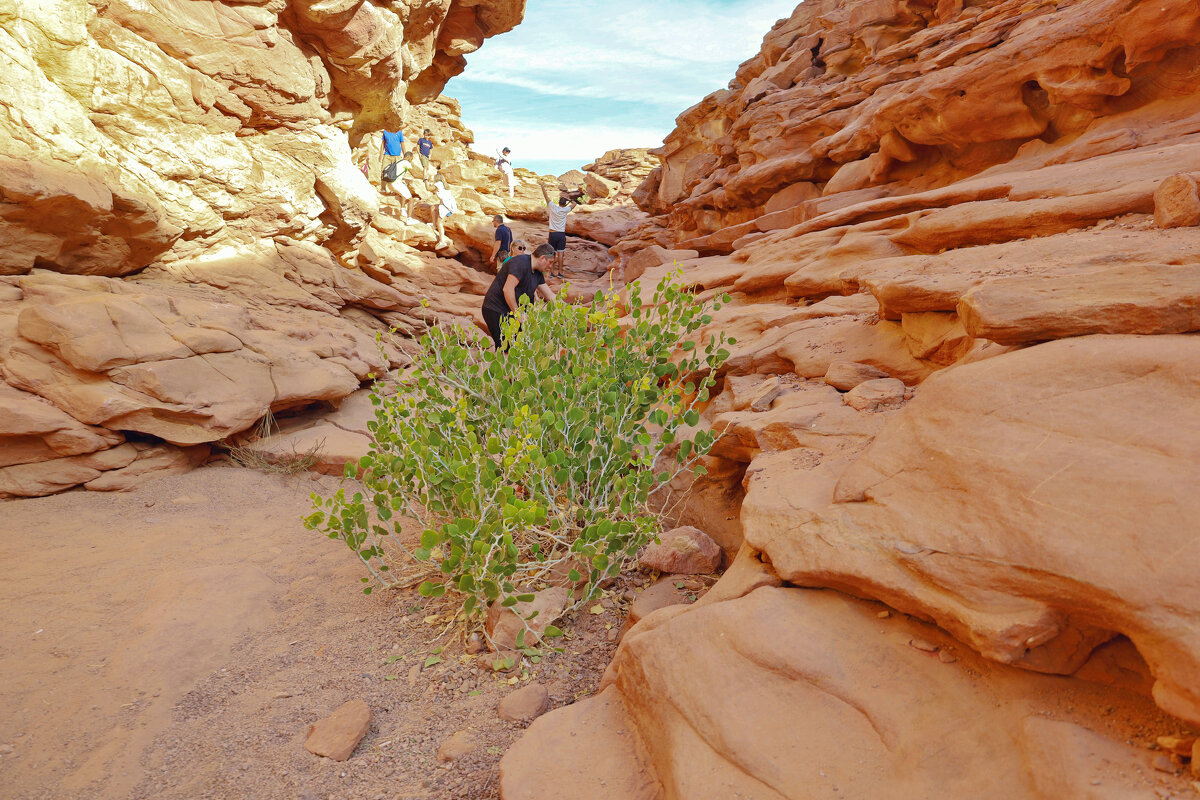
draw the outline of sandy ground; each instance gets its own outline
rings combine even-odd
[[[496,798],[496,764],[525,726],[499,720],[496,702],[526,679],[547,684],[555,707],[591,693],[611,655],[621,618],[620,602],[604,615],[582,614],[564,652],[513,674],[494,673],[490,657],[464,655],[460,637],[443,633],[446,607],[431,607],[413,591],[362,595],[361,569],[345,545],[302,528],[311,490],[336,485],[336,478],[314,476],[274,476],[227,466],[213,466],[150,483],[127,495],[78,492],[0,504],[0,787],[0,797],[17,799],[126,798],[320,798]],[[303,750],[306,727],[355,697],[365,699],[374,714],[371,729],[349,762],[336,763]],[[435,760],[440,744],[458,731],[470,731],[476,751],[449,765]],[[443,662],[422,668],[437,646]]]

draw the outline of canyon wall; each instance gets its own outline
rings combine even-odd
[[[188,469],[208,456],[212,445],[255,426],[265,414],[313,404],[336,404],[371,376],[405,363],[404,340],[381,353],[375,335],[391,326],[410,338],[437,322],[471,322],[490,278],[469,266],[490,249],[490,214],[509,210],[491,158],[470,152],[473,136],[460,120],[458,104],[437,94],[486,38],[512,29],[524,15],[524,0],[437,0],[433,2],[211,2],[155,0],[151,3],[13,0],[0,8],[0,497],[40,495],[79,485],[101,490],[126,489],[149,476]],[[379,130],[401,127],[413,142],[424,127],[433,130],[437,159],[464,213],[449,218],[443,238],[429,224],[432,186],[415,180],[419,220],[408,219],[393,196],[379,194]],[[544,201],[529,175],[512,210],[535,215]]]
[[[722,434],[687,502],[682,519],[712,532],[732,558],[726,575],[697,605],[660,609],[626,634],[600,694],[539,719],[502,762],[503,797],[758,798],[1143,798],[1188,796],[1183,777],[1200,717],[1200,522],[1200,194],[1200,7],[1189,0],[808,0],[775,26],[730,85],[682,114],[635,198],[652,217],[613,249],[627,272],[650,282],[677,268],[702,297],[731,294],[705,338],[721,330],[737,339],[702,424]]]

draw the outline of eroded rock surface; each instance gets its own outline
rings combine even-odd
[[[1164,734],[1200,723],[1198,686],[1200,598],[1192,549],[1198,469],[1195,299],[1200,171],[1200,8],[1190,2],[941,2],[810,0],[776,25],[730,84],[682,114],[634,198],[651,218],[612,250],[625,274],[651,284],[676,268],[701,297],[732,295],[700,339],[737,338],[701,422],[721,435],[679,516],[682,525],[736,519],[712,530],[740,572],[769,569],[772,580],[823,590],[715,588],[695,606],[660,608],[629,630],[600,697],[542,717],[502,765],[504,797],[605,796],[614,779],[627,796],[668,798],[860,796],[1148,797],[1181,791],[1141,748],[1128,748],[1141,723]],[[533,751],[580,770],[575,784],[550,788],[527,768]],[[1094,715],[1117,697],[1143,719],[1115,736]],[[936,686],[947,700],[907,696],[913,685]],[[1108,759],[1125,767],[1125,778],[1099,775]],[[998,791],[989,776],[996,767],[1012,778]],[[1079,699],[1065,715],[1058,692]],[[993,743],[959,754],[964,740]],[[887,604],[868,607],[847,594]]]

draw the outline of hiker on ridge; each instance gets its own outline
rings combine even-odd
[[[511,161],[509,157],[511,152],[509,148],[505,147],[498,155],[496,162],[496,167],[504,174],[506,181],[510,199],[514,197],[514,192],[517,181]]]
[[[545,280],[544,270],[553,263],[554,251],[549,244],[541,244],[529,255],[518,255],[511,258],[500,268],[483,301],[482,314],[496,348],[504,349],[502,326],[504,320],[519,310],[522,297],[532,304],[538,295],[549,303],[557,298]]]

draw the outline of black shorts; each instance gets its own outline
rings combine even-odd
[[[554,249],[556,253],[565,252],[566,248],[566,232],[550,231],[548,242]]]

